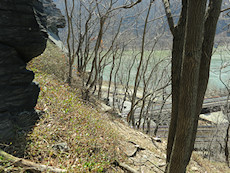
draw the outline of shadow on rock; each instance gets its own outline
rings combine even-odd
[[[2,119],[2,121],[0,121],[0,135],[1,133],[0,140],[0,148],[6,152],[10,154],[14,155],[18,157],[23,157],[27,145],[30,141],[27,140],[28,135],[30,134],[35,126],[35,125],[39,120],[44,112],[36,110],[37,111],[32,110],[34,111],[24,111],[18,114],[5,116],[6,118]]]

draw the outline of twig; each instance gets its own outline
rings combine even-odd
[[[137,153],[138,152],[144,150],[146,150],[135,143],[131,141],[127,141],[130,143],[134,144],[134,145],[136,149],[134,153],[130,155],[127,156],[130,157],[135,157]]]
[[[157,168],[162,172],[164,172],[164,170],[163,170],[157,165],[156,164],[149,160],[146,160],[149,162]]]
[[[219,12],[224,12],[230,10],[230,8],[227,8],[222,10]]]
[[[109,12],[116,11],[114,10],[123,9],[121,8],[125,9],[129,9],[142,2],[142,0],[137,0],[137,1],[130,4],[126,5],[119,6],[110,10]]]
[[[132,173],[140,173],[138,171],[133,168],[132,168],[128,165],[124,163],[118,162],[120,161],[115,160],[115,164],[120,167]]]

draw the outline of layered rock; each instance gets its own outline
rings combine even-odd
[[[46,25],[46,17],[43,12],[43,6],[41,2],[37,0],[1,0],[0,3],[0,76],[0,141],[8,141],[14,139],[16,135],[16,130],[22,128],[29,127],[35,123],[38,117],[37,114],[33,113],[33,110],[37,102],[39,91],[38,85],[32,82],[34,78],[34,73],[26,69],[26,63],[30,61],[34,57],[39,55],[45,50],[47,38]]]
[[[47,18],[47,28],[48,32],[56,35],[57,37],[58,35],[58,28],[64,28],[66,24],[65,18],[62,14],[60,10],[60,9],[57,8],[55,3],[51,0],[40,0],[43,4],[44,8],[44,12]]]

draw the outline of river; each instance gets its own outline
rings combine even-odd
[[[220,80],[220,75],[221,73],[221,77],[225,84],[227,84],[229,88],[230,86],[230,55],[228,52],[224,51],[220,51],[216,53],[212,56],[212,58],[210,72],[210,76],[209,81],[208,88],[211,89],[221,90],[225,88],[223,83]],[[224,68],[221,68],[222,67]]]
[[[220,76],[220,70],[221,66],[224,67],[221,71],[221,77],[225,83],[226,84],[230,87],[230,52],[226,51],[222,51],[221,49],[217,49],[219,50],[215,52],[212,57],[210,71],[210,75],[208,87],[208,90],[210,90],[214,93],[215,92],[219,92],[220,90],[224,90],[225,86],[222,83],[219,78]],[[151,55],[151,61],[148,63],[150,64],[147,71],[147,75],[151,70],[154,65],[160,60],[165,59],[163,63],[160,64],[157,68],[159,72],[155,72],[154,71],[153,76],[158,76],[162,73],[162,69],[168,68],[167,69],[168,77],[170,77],[170,65],[166,65],[171,63],[170,62],[170,57],[171,52],[168,50],[164,50],[162,51],[154,51],[156,52]],[[119,79],[123,79],[125,82],[125,78],[127,78],[128,70],[132,63],[132,57],[134,57],[135,56],[130,53],[130,51],[128,51],[124,53],[120,66],[120,68],[118,72],[118,77],[117,82],[120,83]],[[138,64],[138,58],[135,62],[130,74],[130,80],[129,85],[132,86],[134,85],[134,82]],[[106,66],[103,75],[104,82],[109,80],[109,78],[111,67],[111,63]],[[116,69],[116,65],[118,64],[118,60],[116,60],[113,74],[115,73]],[[147,58],[148,52],[148,51],[146,51],[145,55]],[[142,86],[141,82],[139,86]],[[111,81],[114,82],[114,79]],[[155,80],[157,79],[152,79]]]

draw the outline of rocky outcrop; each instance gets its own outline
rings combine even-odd
[[[40,0],[43,4],[44,8],[44,12],[47,18],[47,28],[48,32],[49,32],[58,36],[58,28],[64,28],[66,24],[65,18],[62,14],[60,10],[60,9],[57,8],[55,4],[52,0]]]
[[[32,82],[34,78],[34,73],[26,69],[26,63],[30,61],[34,57],[39,55],[45,50],[47,38],[46,25],[46,17],[43,11],[43,6],[41,2],[37,0],[1,0],[0,3],[0,76],[0,141],[8,141],[14,139],[16,135],[16,130],[22,128],[29,127],[35,123],[38,117],[33,110],[37,102],[39,91],[38,85]]]

